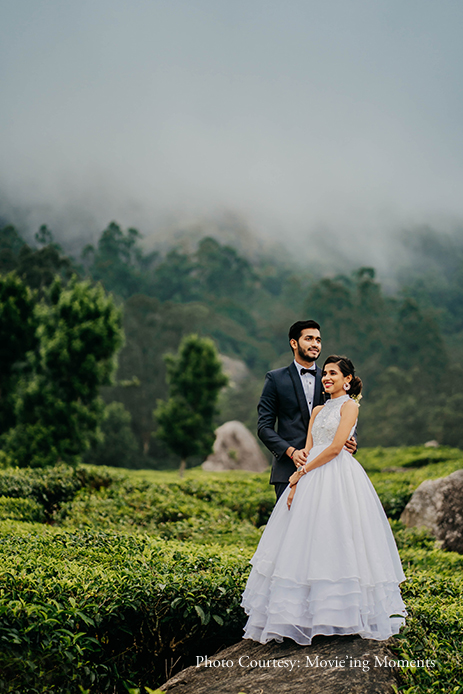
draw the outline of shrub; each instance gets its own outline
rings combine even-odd
[[[399,519],[401,514],[411,497],[413,492],[410,483],[401,479],[387,478],[385,479],[374,479],[374,485],[377,493],[380,499],[387,516],[392,519]]]
[[[0,600],[0,636],[3,646],[0,656],[0,689],[9,692],[48,692],[53,691],[80,692],[82,687],[98,692],[111,691],[125,692],[123,681],[136,685],[144,683],[151,687],[165,677],[165,663],[180,659],[183,665],[196,653],[211,652],[224,643],[239,639],[244,619],[240,599],[248,571],[247,556],[230,548],[224,553],[217,547],[199,547],[177,542],[167,543],[147,537],[98,532],[69,532],[25,524],[20,530],[11,523],[0,523],[0,575],[3,588]]]
[[[45,471],[0,471],[0,486],[7,505],[21,513],[46,508],[54,526],[4,521],[0,523],[0,642],[0,691],[25,694],[56,692],[125,692],[127,688],[154,688],[167,678],[172,662],[177,670],[191,663],[190,658],[199,653],[213,654],[218,648],[239,639],[245,617],[239,605],[248,571],[247,561],[260,536],[258,527],[267,517],[273,504],[273,493],[266,474],[188,472],[181,482],[176,474],[147,471],[129,472],[84,466],[73,470],[64,467]],[[391,521],[408,580],[401,586],[409,614],[404,630],[389,644],[398,657],[410,660],[421,658],[435,660],[436,668],[403,669],[401,691],[417,694],[441,694],[463,686],[463,666],[461,661],[463,585],[463,556],[436,548],[434,538],[424,530],[406,529],[398,520]],[[444,476],[462,464],[460,457],[401,472],[377,472],[391,451],[375,452],[371,477],[389,513],[396,516],[406,497],[424,478]]]
[[[0,471],[0,496],[11,498],[27,498],[36,502],[42,506],[45,517],[49,519],[63,503],[73,498],[79,489],[86,487],[95,489],[103,486],[107,486],[111,483],[112,479],[107,470],[101,470],[82,467],[74,469],[64,464],[43,470],[23,468],[7,468]]]
[[[87,527],[110,530],[114,529],[132,532],[147,532],[166,539],[188,540],[203,543],[206,535],[210,542],[222,544],[256,545],[261,534],[246,518],[242,519],[226,505],[221,504],[216,499],[213,503],[205,499],[198,499],[193,495],[185,493],[183,486],[175,483],[154,485],[139,480],[135,486],[130,479],[122,478],[106,489],[94,493],[83,487],[74,499],[64,504],[54,516],[54,521],[68,527],[83,528]]]
[[[19,498],[11,498],[3,496],[0,496],[0,520],[14,520],[36,522],[45,522],[45,516],[43,507],[35,501],[31,499]]]
[[[409,613],[406,623],[399,636],[392,641],[391,647],[398,657],[409,660],[421,658],[435,661],[435,668],[405,668],[401,670],[402,691],[417,694],[440,694],[444,692],[459,692],[463,686],[463,662],[461,656],[461,644],[463,640],[463,626],[461,605],[463,604],[463,556],[431,547],[431,537],[425,537],[418,532],[418,547],[411,544],[411,535],[400,552],[403,565],[409,580],[402,585],[403,597]]]

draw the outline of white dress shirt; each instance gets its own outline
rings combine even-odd
[[[301,380],[309,411],[310,415],[312,411],[315,391],[315,376],[308,373],[301,374],[301,369],[306,368],[294,360],[294,363],[298,371]],[[315,362],[312,367],[312,369],[316,368]]]

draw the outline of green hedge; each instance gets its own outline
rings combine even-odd
[[[460,694],[463,690],[463,556],[452,552],[445,552],[436,548],[434,539],[425,530],[407,529],[399,522],[394,522],[393,527],[405,572],[409,580],[402,584],[402,593],[409,615],[399,636],[393,640],[391,647],[398,657],[407,660],[426,659],[435,660],[435,668],[404,669],[400,671],[402,683],[400,691],[412,694]]]
[[[74,500],[63,505],[61,509],[54,517],[55,522],[66,528],[91,528],[139,533],[146,532],[167,540],[186,540],[202,544],[207,536],[208,541],[224,545],[255,546],[260,539],[260,531],[247,520],[240,520],[238,516],[226,507],[220,507],[191,497],[169,486],[152,487],[146,490],[134,489],[124,483],[93,495],[84,490],[78,494]]]
[[[173,663],[176,670],[191,663],[197,654],[213,654],[218,648],[239,640],[245,617],[239,605],[248,572],[250,551],[161,541],[148,536],[88,531],[71,532],[36,524],[4,522],[0,524],[0,641],[0,691],[26,694],[52,692],[125,692],[127,687],[155,689],[166,677]],[[417,694],[438,694],[457,691],[454,687],[463,686],[463,666],[461,650],[463,639],[463,556],[435,549],[433,539],[423,531],[406,530],[396,521],[393,525],[408,581],[401,587],[409,614],[405,629],[390,645],[398,657],[412,660],[420,657],[435,660],[436,668],[401,671],[402,691]]]
[[[124,683],[153,686],[165,678],[165,666],[180,659],[177,665],[186,664],[197,654],[210,653],[222,645],[240,639],[244,618],[239,602],[249,569],[247,555],[229,548],[224,553],[218,547],[199,547],[177,542],[166,543],[149,537],[97,532],[71,533],[36,525],[0,523],[0,579],[2,588],[0,600],[0,690],[7,692],[81,692],[80,687],[97,692],[126,691]]]
[[[114,474],[103,468],[82,466],[76,469],[66,465],[62,465],[43,470],[26,468],[9,468],[0,470],[0,496],[12,498],[27,498],[35,501],[42,506],[45,515],[49,520],[55,511],[64,503],[75,496],[78,491],[84,487],[93,490],[110,485],[114,479]]]
[[[45,522],[45,516],[43,506],[32,499],[24,498],[13,498],[2,496],[0,496],[0,520],[14,520],[36,522]]]
[[[0,691],[28,694],[50,692],[80,693],[126,692],[126,688],[158,687],[174,663],[177,671],[198,654],[213,654],[216,649],[240,638],[245,618],[239,604],[249,568],[248,560],[260,537],[259,527],[267,518],[273,505],[273,490],[268,486],[268,475],[206,474],[199,470],[188,472],[184,480],[172,473],[136,473],[86,466],[72,470],[62,468],[46,471],[0,470],[0,514],[17,521],[0,522]],[[410,615],[403,633],[391,643],[398,656],[411,660],[423,656],[436,661],[436,669],[403,670],[401,691],[416,694],[442,694],[463,687],[461,644],[463,640],[463,583],[461,578],[463,557],[436,549],[434,539],[424,531],[406,530],[397,520],[392,523],[408,580],[403,586],[403,595]],[[462,466],[461,452],[422,467],[390,465],[393,456],[396,463],[422,454],[424,450],[384,451],[361,451],[365,465],[389,514],[397,517],[406,498],[423,479],[443,476]],[[26,519],[45,520],[55,525],[20,522]]]
[[[268,481],[268,474],[204,473],[200,470],[192,471],[181,481],[175,473],[138,473],[95,466],[81,466],[76,469],[60,466],[49,470],[0,469],[0,496],[33,500],[43,507],[44,520],[72,527],[92,527],[130,531],[149,531],[167,539],[184,539],[201,542],[204,536],[212,533],[214,542],[225,544],[243,543],[250,545],[258,541],[259,535],[256,529],[266,524],[274,504],[274,492]],[[447,475],[463,466],[463,453],[455,448],[428,449],[421,446],[402,449],[361,449],[358,454],[359,461],[366,469],[390,518],[398,519],[414,490],[423,480]],[[30,520],[38,520],[39,516],[29,516]],[[422,467],[423,460],[433,461]]]
[[[379,496],[388,517],[395,520],[400,518],[402,512],[412,495],[414,490],[426,479],[435,479],[446,476],[459,469],[463,468],[463,454],[462,450],[445,447],[435,449],[422,447],[416,447],[383,449],[385,448],[360,449],[358,453],[358,459],[367,472]]]

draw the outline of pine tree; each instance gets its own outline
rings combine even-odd
[[[104,404],[99,395],[100,386],[109,384],[116,365],[116,353],[123,341],[121,311],[100,285],[93,286],[88,282],[79,282],[75,277],[65,288],[58,277],[46,293],[45,297],[34,306],[33,317],[37,326],[35,333],[39,346],[27,353],[27,372],[9,396],[14,406],[15,423],[3,436],[4,450],[18,466],[44,467],[61,461],[72,464],[79,461],[81,455],[89,446],[102,419]],[[15,306],[22,305],[17,298]]]
[[[193,334],[185,337],[180,344],[177,355],[165,355],[169,388],[169,397],[167,401],[159,401],[154,414],[159,426],[155,435],[165,442],[173,452],[181,457],[180,473],[182,477],[186,466],[187,458],[194,455],[206,456],[211,452],[214,441],[214,428],[213,423],[219,391],[227,384],[228,379],[223,373],[214,343],[210,340]]]

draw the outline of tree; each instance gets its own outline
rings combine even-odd
[[[177,248],[175,248],[169,251],[161,263],[156,267],[149,291],[162,301],[188,302],[199,299],[201,294],[199,290],[198,283],[194,277],[195,263],[191,257]]]
[[[30,288],[42,291],[52,283],[57,275],[68,281],[77,272],[70,258],[64,255],[60,246],[54,242],[52,232],[43,224],[35,235],[35,240],[41,247],[37,249],[31,248],[22,238],[13,226],[7,226],[0,230],[0,273],[7,273],[14,270],[21,277]]]
[[[13,402],[13,393],[25,369],[27,369],[26,354],[37,347],[38,342],[36,334],[37,320],[34,313],[35,297],[28,287],[15,275],[11,273],[4,277],[0,276],[0,419],[0,435],[12,427],[15,423]]]
[[[17,256],[22,246],[25,245],[25,241],[21,237],[13,225],[9,225],[0,229],[0,273],[7,273],[13,271],[17,265]]]
[[[66,288],[58,277],[46,292],[43,299],[35,305],[34,314],[37,324],[38,348],[27,355],[29,367],[27,376],[21,379],[13,397],[16,423],[4,436],[5,450],[18,466],[44,467],[62,461],[73,464],[89,446],[98,429],[105,405],[99,396],[100,386],[111,383],[111,376],[116,366],[115,355],[122,343],[121,313],[110,296],[106,295],[102,287],[73,279]]]
[[[180,476],[185,471],[187,458],[193,455],[207,456],[211,452],[214,441],[214,428],[213,423],[219,391],[229,382],[223,372],[214,343],[210,340],[193,334],[184,338],[180,344],[177,355],[165,355],[169,388],[169,398],[166,402],[159,400],[154,415],[159,425],[156,435],[167,444],[169,448],[181,457]]]
[[[204,294],[213,297],[221,297],[247,298],[255,288],[257,280],[257,276],[248,260],[239,255],[235,249],[227,245],[222,245],[212,237],[204,237],[199,243],[195,256],[196,266],[195,274]]]
[[[101,281],[107,290],[111,291],[124,298],[140,292],[146,291],[147,285],[146,271],[158,256],[157,251],[145,256],[138,243],[142,235],[135,228],[129,228],[125,233],[116,222],[111,222],[100,238],[96,250],[92,245],[88,245],[83,249],[82,258],[88,266],[88,271],[94,280]]]
[[[104,389],[102,393],[105,402],[117,401],[122,403],[132,416],[132,427],[140,448],[146,457],[145,466],[157,465],[156,459],[171,467],[176,465],[175,458],[170,456],[164,443],[153,435],[155,427],[153,412],[159,399],[166,400],[168,396],[168,387],[166,383],[166,365],[162,355],[167,352],[176,353],[182,338],[193,333],[212,339],[222,354],[245,361],[250,369],[257,368],[259,376],[267,371],[277,356],[270,345],[249,337],[244,327],[228,317],[218,313],[211,307],[198,302],[184,304],[173,302],[161,303],[158,299],[136,294],[125,302],[124,313],[125,344],[118,357],[119,366],[115,385]],[[249,411],[255,412],[255,401],[246,401]],[[133,377],[138,381],[136,386]]]

